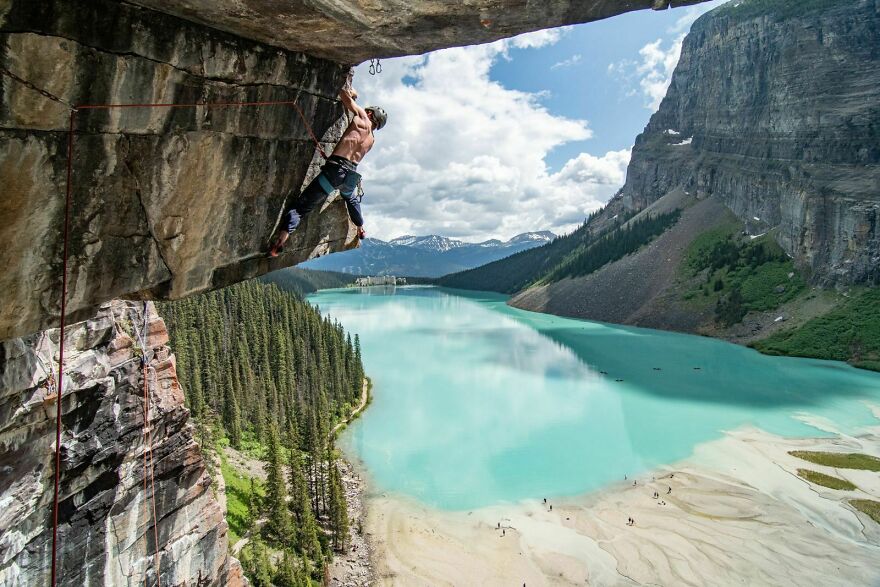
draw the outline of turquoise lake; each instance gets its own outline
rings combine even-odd
[[[421,287],[329,290],[309,296],[309,300],[361,339],[365,369],[374,382],[374,400],[364,415],[343,434],[339,444],[365,466],[376,490],[404,494],[438,508],[458,510],[544,497],[577,495],[690,456],[695,445],[721,437],[725,431],[749,424],[784,436],[822,436],[828,434],[804,421],[826,423],[847,434],[877,423],[868,405],[880,405],[880,375],[833,362],[764,356],[750,349],[708,338],[569,319],[518,310],[505,305],[505,296]]]

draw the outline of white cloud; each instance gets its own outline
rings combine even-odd
[[[727,2],[729,0],[714,0],[684,9],[678,20],[665,32],[675,37],[660,38],[640,48],[638,60],[624,60],[609,64],[607,70],[608,74],[618,79],[625,87],[631,84],[635,86],[626,89],[626,95],[631,96],[640,93],[645,97],[644,107],[652,111],[657,111],[670,83],[672,75],[680,57],[683,40],[694,22],[705,13]]]
[[[570,26],[540,30],[519,35],[506,40],[503,42],[515,48],[525,49],[528,48],[538,48],[555,44],[561,37],[568,33],[571,28]]]
[[[582,58],[581,54],[576,54],[565,60],[560,61],[551,66],[551,70],[560,68],[564,68],[572,66],[580,62]]]
[[[550,173],[544,160],[557,145],[588,139],[592,134],[587,122],[554,115],[539,103],[540,94],[511,90],[490,79],[489,72],[494,61],[505,56],[510,46],[555,42],[543,31],[485,45],[448,49],[423,56],[383,60],[383,73],[371,77],[364,66],[358,67],[354,84],[361,96],[360,101],[379,104],[389,113],[388,125],[376,134],[376,145],[361,165],[364,176],[366,228],[371,236],[387,239],[406,234],[442,234],[476,241],[491,238],[507,238],[521,232],[546,229],[562,232],[573,229],[593,210],[602,205],[622,185],[629,151],[615,151],[598,158],[584,153],[566,163],[558,173]]]
[[[658,39],[652,43],[648,43],[639,50],[641,61],[636,67],[636,71],[640,78],[639,85],[646,100],[645,107],[653,111],[657,110],[671,81],[672,75],[680,57],[681,49],[685,34],[682,33],[672,41],[668,47],[664,48],[662,39]]]

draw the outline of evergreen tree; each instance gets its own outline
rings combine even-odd
[[[339,470],[334,462],[330,467],[330,518],[334,544],[336,549],[344,552],[347,548],[349,525],[347,505],[345,494]]]
[[[236,448],[240,448],[241,444],[241,417],[238,405],[238,400],[234,390],[231,386],[227,391],[227,398],[225,403],[226,409],[224,412],[224,423],[231,445]]]
[[[294,580],[292,584],[306,586],[317,580],[330,557],[331,537],[335,548],[344,548],[348,513],[343,514],[344,493],[328,441],[329,432],[341,416],[347,416],[347,408],[358,404],[364,375],[359,338],[351,335],[295,295],[273,286],[254,281],[159,306],[168,326],[172,349],[178,350],[178,375],[197,425],[197,436],[207,451],[223,434],[234,448],[253,447],[255,441],[265,447],[267,478],[263,499],[252,482],[248,508],[251,523],[264,514],[268,520],[262,531],[251,528],[252,543],[242,551],[242,565],[254,585],[280,584]],[[273,567],[266,541],[287,556]],[[290,467],[289,473],[282,468],[285,461]]]
[[[311,558],[317,558],[321,552],[320,542],[318,538],[318,527],[312,509],[309,496],[308,486],[303,469],[303,460],[300,451],[295,447],[291,445],[290,453],[291,457],[289,462],[291,494],[290,506],[297,529],[297,550]]]
[[[277,427],[273,424],[269,426],[266,469],[267,474],[266,485],[266,495],[265,504],[268,528],[278,539],[284,542],[291,540],[293,531],[287,504],[287,490],[284,476],[282,451]]]

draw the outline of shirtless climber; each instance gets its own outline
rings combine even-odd
[[[352,119],[332,153],[323,166],[321,172],[309,184],[282,217],[280,229],[271,247],[269,255],[274,258],[281,252],[290,234],[300,223],[303,217],[315,208],[322,198],[338,189],[345,202],[351,219],[358,228],[358,238],[364,238],[363,219],[356,191],[362,176],[356,172],[357,165],[374,145],[373,131],[380,129],[386,124],[387,116],[383,109],[375,106],[361,107],[355,102],[356,94],[351,88],[350,81],[340,92],[339,97],[344,107],[355,115]]]

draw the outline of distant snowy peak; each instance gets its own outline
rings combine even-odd
[[[549,231],[539,231],[537,232],[529,232],[518,235],[510,239],[506,244],[515,244],[529,242],[551,242],[556,236],[555,234]]]
[[[443,252],[467,245],[464,242],[437,235],[417,236],[407,235],[391,240],[389,244],[404,246],[408,246],[424,250]]]
[[[520,234],[505,242],[497,239],[492,239],[478,243],[469,243],[437,235],[416,236],[412,235],[406,235],[388,241],[390,245],[411,247],[427,251],[444,252],[454,249],[473,247],[489,248],[498,247],[506,247],[525,244],[536,246],[555,239],[555,235],[549,231],[540,231]]]

